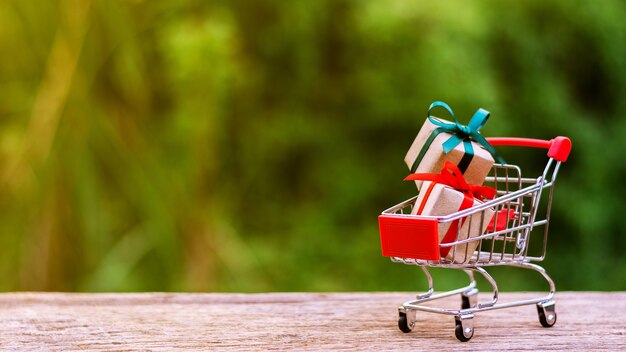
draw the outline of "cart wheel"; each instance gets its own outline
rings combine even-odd
[[[461,309],[466,309],[470,308],[470,306],[469,297],[463,296],[463,295],[461,296],[462,300]]]
[[[469,308],[476,307],[478,303],[477,297],[478,299],[478,291],[477,289],[473,289],[470,291],[461,293],[462,304],[461,305],[461,309],[467,309]]]
[[[542,326],[547,328],[551,327],[555,324],[557,319],[557,315],[555,311],[555,303],[552,301],[548,302],[542,303],[537,303],[537,308],[539,319]]]
[[[472,319],[473,319],[473,315],[466,317],[458,317],[460,316],[455,317],[455,335],[458,340],[462,342],[467,342],[473,337],[474,331]]]
[[[398,326],[401,331],[405,333],[407,333],[411,332],[415,324],[414,322],[409,323],[406,313],[402,312],[399,312]]]
[[[470,331],[466,332],[465,333],[462,323],[459,321],[456,322],[455,331],[455,335],[458,340],[462,342],[466,342],[470,340],[473,336],[474,331],[473,328],[466,328]]]

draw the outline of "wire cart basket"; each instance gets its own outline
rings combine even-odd
[[[519,167],[515,165],[494,165],[484,184],[497,190],[495,199],[446,216],[410,215],[417,196],[385,210],[379,217],[379,224],[382,252],[394,262],[420,266],[426,276],[429,287],[428,291],[417,295],[415,300],[407,301],[400,306],[398,325],[401,331],[408,333],[415,327],[417,310],[455,316],[455,335],[461,342],[469,341],[474,333],[473,320],[475,312],[535,304],[541,325],[545,327],[554,326],[557,318],[554,299],[555,287],[554,282],[542,267],[533,263],[543,261],[546,253],[551,204],[554,186],[561,163],[566,161],[571,150],[571,141],[566,137],[557,137],[549,141],[523,138],[486,138],[493,146],[511,146],[541,148],[548,149],[548,160],[542,175],[536,178],[523,178]],[[549,294],[539,298],[499,303],[497,281],[483,268],[492,266],[511,266],[533,270],[539,273],[549,284]],[[434,294],[433,280],[428,267],[438,267],[462,270],[469,276],[470,285],[451,291]],[[424,303],[457,294],[461,295],[461,309],[445,309],[422,305]],[[487,302],[478,302],[475,273],[481,274],[492,287],[492,299]],[[439,243],[438,226],[444,222],[458,227],[456,241]],[[467,232],[472,230],[471,222],[480,221],[481,226],[488,222],[485,233],[462,233],[462,229]],[[444,257],[440,254],[445,247],[450,254]],[[534,247],[531,251],[531,232]],[[467,222],[470,226],[461,226]]]

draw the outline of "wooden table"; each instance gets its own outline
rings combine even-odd
[[[382,350],[453,350],[457,351],[496,350],[601,350],[626,351],[626,293],[561,292],[556,295],[558,320],[553,328],[541,328],[535,307],[528,306],[477,313],[474,321],[476,332],[471,341],[462,344],[454,336],[454,317],[418,312],[418,324],[412,333],[404,334],[397,329],[397,305],[413,297],[412,293],[328,293],[218,294],[166,294],[162,293],[126,294],[5,293],[0,295],[0,350],[153,350],[158,351],[185,350]],[[536,293],[501,293],[500,301],[538,297]],[[439,305],[457,307],[461,299],[455,296],[441,300]],[[480,300],[486,300],[487,296],[481,295]]]

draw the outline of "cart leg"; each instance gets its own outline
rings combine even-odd
[[[399,313],[398,326],[401,331],[405,333],[411,332],[415,325],[416,319],[416,311],[412,309],[407,309],[403,306],[398,307]]]
[[[419,300],[424,299],[429,297],[433,294],[434,290],[433,279],[431,274],[426,266],[420,266],[426,277],[428,282],[429,290],[426,292],[422,294],[418,294],[415,298]]]
[[[495,280],[486,270],[481,267],[471,267],[468,269],[476,272],[480,274],[491,284],[492,288],[492,292],[493,296],[491,301],[484,303],[478,304],[476,300],[476,307],[481,308],[492,307],[497,303],[498,299],[499,292],[498,287]]]
[[[463,314],[455,316],[455,334],[456,338],[462,342],[467,342],[472,338],[474,333],[473,320],[474,317],[473,314]]]
[[[554,282],[550,276],[549,276],[544,268],[538,265],[530,263],[516,263],[510,265],[514,266],[529,269],[537,272],[545,279],[549,286],[549,294],[541,300],[545,302],[551,301],[554,296],[555,292],[555,286]]]
[[[537,305],[537,310],[540,323],[544,327],[552,327],[556,323],[557,317],[555,306],[555,302],[553,298],[555,294],[555,285],[553,280],[547,273],[545,269],[538,265],[530,263],[519,263],[514,266],[533,270],[537,272],[545,279],[549,286],[549,291],[548,295],[540,299],[540,301]]]
[[[478,303],[478,298],[477,296],[479,291],[475,288],[476,282],[472,270],[464,270],[467,275],[468,275],[470,279],[470,283],[469,287],[472,287],[466,291],[461,293],[462,304],[461,305],[461,309],[475,308]]]

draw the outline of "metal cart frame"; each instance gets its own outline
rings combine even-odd
[[[494,165],[485,184],[496,189],[497,195],[495,199],[446,216],[432,216],[410,215],[417,196],[385,210],[379,217],[382,252],[394,262],[420,266],[426,276],[429,288],[427,292],[417,295],[416,299],[403,303],[399,308],[398,325],[401,331],[408,333],[415,327],[417,311],[451,315],[455,317],[455,335],[461,342],[469,341],[474,334],[473,319],[476,312],[536,304],[541,326],[552,327],[557,319],[554,301],[555,283],[541,266],[531,263],[542,261],[546,255],[549,220],[554,186],[561,164],[566,161],[571,150],[571,141],[566,137],[557,137],[549,141],[523,138],[488,138],[489,143],[495,146],[516,146],[548,149],[548,162],[541,176],[534,178],[521,178],[521,169],[515,165]],[[484,268],[494,266],[510,266],[534,270],[548,282],[549,290],[547,295],[533,299],[500,303],[498,299],[498,287],[496,281]],[[470,285],[451,291],[435,294],[433,280],[428,267],[440,267],[466,271],[470,281]],[[461,309],[445,309],[422,305],[424,303],[457,294],[461,295]],[[487,302],[478,302],[475,273],[480,274],[492,287],[492,299]],[[448,223],[458,227],[456,240],[448,243],[438,243],[438,226]],[[542,243],[531,250],[531,231],[543,226]],[[482,234],[472,233],[472,221],[480,221],[480,228],[487,228]],[[548,201],[540,202],[544,193],[548,193]],[[465,227],[461,227],[464,222],[470,223]],[[490,214],[494,214],[491,219],[486,217]]]

